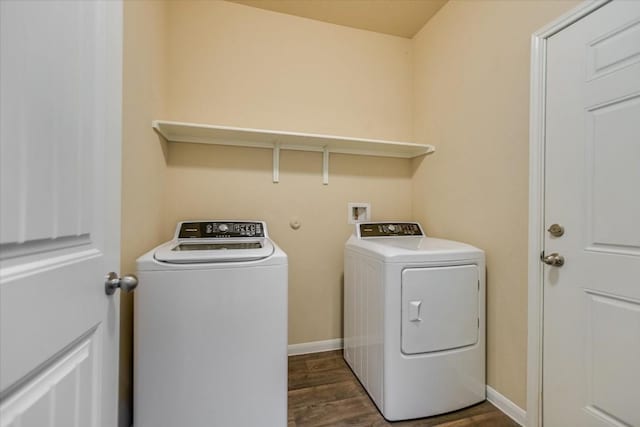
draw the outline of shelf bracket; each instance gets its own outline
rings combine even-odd
[[[279,170],[280,150],[280,145],[279,143],[275,143],[273,149],[273,183],[279,183]]]
[[[329,152],[327,146],[323,147],[323,166],[322,164],[323,171],[322,169],[323,177],[323,185],[328,185],[329,177]]]

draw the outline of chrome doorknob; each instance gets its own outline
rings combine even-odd
[[[115,293],[116,289],[119,288],[125,292],[131,292],[137,287],[138,283],[138,278],[132,274],[126,275],[121,278],[114,272],[110,272],[106,277],[105,282],[105,292],[107,295],[111,295]]]
[[[560,267],[564,265],[565,261],[564,257],[563,256],[558,254],[559,253],[552,253],[544,257],[544,253],[541,257],[541,260],[546,264],[552,266]]]

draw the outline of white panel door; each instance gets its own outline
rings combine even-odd
[[[104,289],[105,273],[119,270],[120,171],[121,131],[122,4],[118,1],[0,1],[0,426],[41,427],[112,427],[116,425],[119,310],[118,294],[107,296]]]
[[[545,229],[556,223],[564,226],[564,234],[557,238],[546,232],[544,254],[558,253],[566,258],[563,266],[544,266],[543,422],[546,427],[588,426],[640,426],[640,1],[616,1],[604,6],[550,38],[548,48],[545,172]]]

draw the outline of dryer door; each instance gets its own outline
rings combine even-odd
[[[406,354],[413,354],[440,351],[473,345],[477,342],[479,324],[478,315],[479,293],[478,270],[476,265],[465,265],[461,266],[420,268],[411,268],[403,270],[402,277],[402,351]]]

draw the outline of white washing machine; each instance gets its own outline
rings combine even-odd
[[[138,427],[287,426],[287,255],[269,238],[265,222],[255,221],[190,221],[178,223],[174,239],[138,258],[139,285],[136,291],[134,322],[134,426]]]
[[[463,243],[426,237],[419,223],[401,222],[357,223],[355,234],[347,241],[345,251],[344,302],[344,358],[385,418],[392,421],[426,417],[460,409],[485,400],[485,263],[483,251]]]

